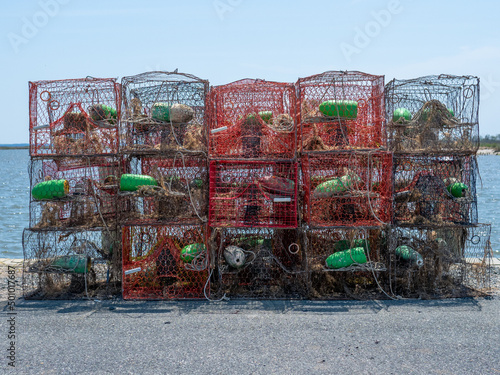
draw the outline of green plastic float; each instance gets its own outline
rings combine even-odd
[[[329,100],[320,104],[319,109],[322,114],[326,116],[333,117],[337,117],[349,119],[353,119],[357,118],[358,107],[358,103],[356,101],[348,100]]]
[[[350,240],[342,240],[335,243],[334,248],[335,251],[343,251],[347,250],[351,248],[356,248],[361,247],[367,251],[370,252],[368,240],[362,239],[356,239],[351,242]]]
[[[97,121],[106,120],[110,123],[112,124],[116,123],[117,116],[117,112],[116,109],[106,105],[101,104],[97,104],[90,107],[90,116],[92,120]]]
[[[206,247],[205,244],[201,243],[195,243],[186,246],[181,249],[180,257],[183,262],[188,263],[192,262],[195,258],[206,251]]]
[[[152,177],[146,175],[128,174],[122,174],[120,181],[120,191],[135,191],[141,186],[151,185],[152,186],[157,186],[158,184],[156,180]]]
[[[53,258],[49,259],[48,268],[55,271],[60,271],[64,272],[80,274],[84,274],[89,272],[92,265],[92,261],[91,258],[83,254],[75,254],[73,255],[60,256]]]
[[[393,122],[398,123],[405,123],[411,121],[412,116],[409,110],[405,108],[398,108],[394,110],[393,115]]]
[[[326,260],[326,264],[327,268],[334,269],[338,269],[347,267],[353,264],[363,264],[367,262],[365,251],[364,247],[358,247],[349,249],[331,254]]]
[[[352,189],[355,184],[362,182],[361,178],[356,175],[349,174],[343,176],[339,178],[335,178],[324,182],[318,185],[314,190],[313,195],[315,198],[319,198],[330,197],[336,194],[344,192],[348,190]]]
[[[54,180],[44,181],[37,184],[33,187],[32,191],[32,195],[35,199],[39,200],[48,199],[62,198],[69,194],[69,185],[68,181],[64,179]]]
[[[154,119],[166,122],[170,122],[170,112],[171,106],[165,103],[156,103],[152,106],[151,111],[151,117]]]
[[[395,252],[398,257],[410,263],[419,267],[419,268],[423,266],[424,263],[423,258],[420,253],[419,253],[409,246],[405,245],[403,245],[396,248]]]
[[[468,186],[464,184],[459,182],[455,182],[447,186],[447,189],[453,197],[457,198],[461,198],[465,196],[466,195],[468,190]]]

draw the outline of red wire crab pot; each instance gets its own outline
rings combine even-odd
[[[207,153],[206,118],[206,99],[209,87],[209,82],[190,74],[159,71],[161,72],[149,72],[122,78],[123,116],[120,127],[121,151],[132,154],[175,152],[181,150],[192,153]]]
[[[266,81],[255,79],[245,79],[228,84],[214,87],[210,90],[209,112],[209,157],[220,159],[291,159],[295,157],[296,151],[295,98],[295,89],[293,84]]]
[[[122,230],[122,246],[123,266],[122,285],[124,299],[193,299],[204,298],[209,291],[208,270],[209,258],[206,243],[206,225],[172,225],[146,226],[124,226]]]
[[[299,147],[302,152],[356,149],[376,149],[386,146],[384,100],[384,76],[377,76],[355,71],[350,72],[328,71],[323,73],[299,79],[296,84],[298,98],[297,109],[299,127],[298,129]]]
[[[209,220],[210,227],[258,227],[297,228],[297,162],[289,161],[239,161],[223,160],[223,161],[210,161]]]
[[[386,114],[390,149],[396,153],[429,154],[438,154],[475,153],[479,146],[479,78],[470,76],[437,75],[405,80],[392,80],[385,86]]]
[[[116,154],[118,150],[118,124],[120,117],[120,88],[115,79],[88,78],[82,79],[72,79],[52,81],[29,82],[30,141],[30,156],[71,155],[93,155]]]
[[[120,180],[119,207],[120,220],[122,224],[132,225],[147,224],[163,224],[168,223],[199,224],[208,220],[208,194],[209,190],[208,171],[208,161],[206,157],[177,153],[173,157],[161,156],[143,156],[127,157],[124,161],[123,173]]]
[[[476,189],[477,161],[474,156],[462,156],[456,155],[448,156],[410,155],[394,154],[394,221],[400,225],[435,226],[455,224],[463,225],[474,224],[478,222]]]
[[[223,297],[253,299],[299,299],[307,297],[307,284],[306,259],[301,242],[298,229],[244,228],[211,228],[211,246],[214,256],[214,279],[211,285],[212,297],[218,299]]]
[[[305,222],[311,227],[375,226],[391,222],[392,214],[392,183],[391,179],[392,161],[392,154],[384,151],[362,152],[349,152],[310,153],[302,155],[302,172],[304,195],[303,209]]]
[[[114,226],[116,222],[116,195],[118,188],[119,162],[115,157],[104,156],[102,157],[70,157],[50,159],[33,159],[30,164],[30,227],[34,229],[67,228],[85,228]]]

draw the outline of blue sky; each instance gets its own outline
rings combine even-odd
[[[28,81],[89,77],[120,77],[152,70],[178,70],[209,80],[214,85],[227,83],[244,78],[260,78],[277,81],[295,82],[298,78],[330,70],[356,70],[385,76],[387,82],[393,78],[403,79],[441,73],[480,76],[481,82],[480,131],[482,135],[500,133],[497,121],[500,95],[500,1],[356,0],[333,1],[329,0],[288,1],[240,0],[200,0],[196,1],[62,0],[16,1],[0,0],[0,73],[3,88],[0,92],[1,134],[0,143],[28,143]]]

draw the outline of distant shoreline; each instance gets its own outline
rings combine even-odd
[[[29,145],[27,146],[0,146],[0,150],[4,150],[19,149],[29,149]]]

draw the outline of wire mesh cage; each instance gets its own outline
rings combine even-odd
[[[116,195],[118,188],[119,163],[117,158],[110,156],[106,157],[72,157],[45,159],[32,159],[29,167],[31,192],[30,207],[30,228],[37,229],[88,228],[114,226],[116,222]]]
[[[121,263],[120,239],[117,231],[113,230],[88,229],[84,230],[32,230],[26,229],[23,234],[23,245],[24,259],[22,283],[24,298],[29,299],[76,299],[96,297],[103,298],[110,298],[120,293]]]
[[[387,227],[330,228],[322,229],[308,229],[304,230],[305,246],[307,257],[307,268],[309,272],[309,297],[315,299],[339,299],[343,298],[370,299],[384,297],[380,288],[388,287],[387,266],[388,262],[387,253]]]
[[[291,159],[295,157],[296,149],[295,102],[295,90],[293,84],[266,81],[257,79],[244,79],[230,84],[213,87],[210,92],[209,131],[209,157],[222,159],[235,158],[266,159]]]
[[[122,151],[129,153],[156,153],[181,150],[185,152],[206,152],[207,148],[206,120],[205,116],[206,98],[209,87],[209,82],[189,74],[176,72],[149,72],[122,78],[123,115],[120,133]]]
[[[477,161],[474,156],[466,156],[394,155],[394,221],[401,225],[438,225],[460,224],[464,225],[478,223],[477,211],[476,178],[478,172]]]
[[[213,227],[259,227],[292,228],[297,227],[297,163],[292,161],[224,161],[210,161],[209,224]]]
[[[315,151],[324,151],[352,149],[376,149],[386,145],[384,101],[384,76],[377,76],[355,71],[329,71],[323,73],[299,79],[296,84],[298,98],[299,146],[302,152]]]
[[[124,226],[122,234],[123,264],[123,299],[194,299],[203,298],[209,294],[209,275],[208,271],[209,255],[207,248],[206,225],[166,225],[156,226],[144,225],[142,226]]]
[[[29,82],[30,136],[30,156],[69,155],[89,155],[116,154],[118,150],[118,123],[120,116],[120,98],[119,85],[115,79],[101,79],[88,77],[84,79],[71,79],[65,80]]]
[[[479,101],[479,78],[470,76],[459,76],[441,75],[439,76],[429,76],[407,80],[392,80],[386,86],[385,91],[389,146],[395,152],[428,153],[475,153],[479,146],[479,128],[478,123]]]
[[[307,278],[305,256],[297,229],[243,228],[211,228],[211,244],[213,272],[211,287],[211,297],[219,299],[225,297],[236,299],[240,298],[249,299],[299,299],[307,297]]]
[[[340,151],[342,152],[317,153],[319,154],[310,153],[302,155],[301,161],[304,196],[303,203],[303,221],[313,227],[362,226],[380,225],[391,222],[392,216],[392,182],[391,178],[392,162],[392,153],[380,151],[359,152]]]
[[[171,223],[177,223],[192,224],[206,222],[208,217],[208,193],[209,189],[208,172],[208,161],[206,157],[189,155],[178,153],[171,157],[161,156],[149,157],[143,156],[126,158],[121,178],[119,198],[119,213],[121,223],[129,225]]]
[[[491,226],[487,224],[480,224],[473,226],[456,226],[429,228],[405,227],[396,226],[391,229],[389,239],[389,248],[392,278],[391,287],[394,294],[407,297],[436,298],[478,295],[488,292],[490,267],[492,256],[490,241]]]

